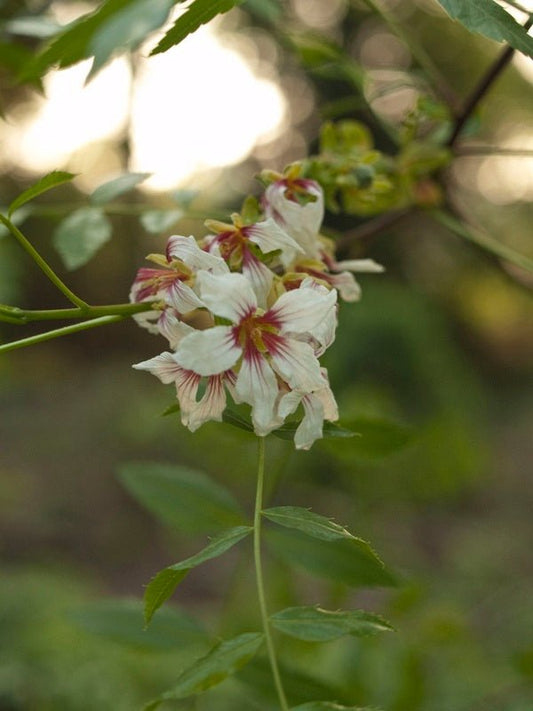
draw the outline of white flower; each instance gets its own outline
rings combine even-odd
[[[250,225],[243,225],[239,215],[232,215],[234,222],[233,226],[208,219],[205,225],[218,233],[205,238],[208,250],[220,255],[225,259],[232,271],[241,271],[249,280],[253,287],[261,306],[265,306],[274,275],[271,269],[261,260],[256,252],[258,247],[262,255],[268,255],[274,252],[279,252],[279,260],[285,266],[292,262],[298,253],[303,253],[302,249],[272,218]]]
[[[312,343],[323,346],[325,333],[331,341],[331,329],[324,324],[335,321],[336,291],[324,292],[306,288],[284,293],[267,312],[259,308],[256,296],[248,280],[241,274],[212,275],[206,272],[198,272],[198,286],[202,301],[217,316],[229,321],[232,325],[222,325],[186,335],[180,342],[174,356],[175,362],[183,368],[200,376],[214,376],[233,369],[238,373],[235,385],[235,400],[250,404],[255,432],[263,437],[280,424],[275,408],[279,390],[278,378],[290,388],[307,393],[324,388],[324,381]]]
[[[161,268],[142,268],[138,270],[130,292],[130,300],[135,303],[147,301],[162,301],[167,305],[172,307],[180,313],[185,314],[197,308],[202,308],[203,304],[193,289],[195,282],[196,272],[201,269],[219,273],[227,272],[228,268],[223,259],[202,250],[198,245],[193,237],[173,236],[168,239],[166,255],[149,255],[148,259],[158,264]]]
[[[294,440],[297,449],[309,449],[315,441],[323,436],[323,420],[334,421],[338,419],[338,408],[333,394],[329,386],[326,369],[322,368],[323,387],[311,393],[305,393],[297,390],[293,390],[283,395],[279,403],[278,414],[283,419],[294,412],[301,403],[304,410],[304,416],[296,430]]]
[[[267,216],[271,217],[300,245],[306,256],[314,259],[318,257],[320,244],[318,236],[324,215],[324,201],[323,192],[319,184],[312,180],[286,177],[274,182],[266,188],[263,199],[263,207]]]

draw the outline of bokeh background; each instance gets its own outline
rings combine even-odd
[[[533,418],[531,388],[533,339],[530,277],[439,227],[420,211],[352,246],[353,256],[370,256],[386,266],[386,274],[362,276],[363,298],[359,304],[342,306],[337,340],[326,356],[343,423],[359,422],[362,438],[318,442],[310,453],[294,453],[290,443],[272,440],[267,451],[272,503],[302,505],[333,517],[369,541],[404,581],[396,591],[350,591],[300,575],[277,560],[268,564],[271,608],[300,603],[361,607],[384,614],[398,631],[381,637],[344,640],[321,646],[283,641],[293,664],[293,693],[333,683],[338,700],[396,711],[531,711],[533,652],[531,471]],[[157,570],[202,548],[206,537],[166,529],[140,507],[120,484],[117,473],[125,462],[143,460],[184,464],[204,471],[228,486],[249,510],[254,493],[254,441],[228,425],[207,425],[193,435],[162,413],[172,402],[172,391],[130,365],[160,352],[165,344],[128,321],[0,356],[0,487],[2,578],[0,589],[0,711],[132,710],[171,684],[192,652],[176,646],[172,631],[181,608],[201,619],[212,636],[258,624],[248,561],[232,554],[194,572],[182,585],[177,604],[160,610],[150,632],[143,632],[140,601],[144,585]],[[87,64],[45,76],[45,96],[15,82],[6,68],[1,75],[0,174],[1,203],[7,204],[34,179],[56,167],[80,173],[73,183],[41,198],[23,230],[82,298],[94,304],[126,302],[130,284],[146,253],[162,250],[168,233],[204,235],[203,219],[185,218],[156,235],[140,225],[139,211],[176,207],[176,190],[193,190],[191,211],[204,217],[231,213],[246,193],[259,191],[253,176],[264,167],[278,169],[314,150],[321,121],[349,117],[368,122],[380,150],[391,150],[367,106],[386,120],[399,123],[413,107],[426,82],[408,47],[363,2],[296,0],[281,3],[249,1],[159,58],[146,59],[146,47],[129,59],[117,58],[84,87]],[[483,154],[458,157],[442,177],[450,201],[499,241],[531,257],[533,157]],[[382,2],[427,52],[459,105],[501,48],[452,24],[432,0]],[[141,187],[121,200],[123,208],[112,216],[114,236],[87,267],[67,273],[51,245],[53,227],[97,185],[125,170],[152,173]],[[533,62],[518,55],[489,93],[469,129],[468,144],[533,149]],[[0,239],[0,302],[31,308],[63,307],[62,298],[5,234]],[[276,709],[260,666],[251,680],[230,681],[191,704],[169,705],[168,709]],[[318,72],[311,53],[295,49],[294,36],[340,43],[366,75],[361,96],[331,66]],[[92,8],[89,2],[34,2],[0,3],[2,21],[44,14],[62,24]],[[357,228],[362,219],[327,215],[326,226],[333,231]],[[0,324],[2,342],[43,330]],[[33,52],[38,40],[20,25],[21,43]],[[191,627],[190,645],[201,654],[203,638]]]

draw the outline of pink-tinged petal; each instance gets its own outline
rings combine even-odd
[[[336,306],[337,292],[333,290],[327,290],[324,286],[319,289],[303,287],[311,281],[306,279],[301,288],[292,290],[281,295],[274,305],[266,315],[279,323],[282,333],[288,333],[309,334],[318,338],[330,324],[336,324]]]
[[[190,287],[178,279],[176,279],[165,288],[160,291],[161,296],[168,304],[176,309],[180,313],[185,314],[198,308],[204,308],[204,304]]]
[[[165,352],[153,358],[131,366],[138,370],[145,370],[151,373],[160,379],[165,384],[169,384],[174,382],[182,376],[183,369],[176,361],[174,355],[168,352]]]
[[[215,314],[221,317],[226,318],[235,323],[239,322],[245,317],[257,309],[257,299],[250,283],[244,275],[236,273],[232,273],[221,275],[213,275],[201,270],[197,277],[197,283],[201,297],[206,306]]]
[[[242,348],[236,343],[231,327],[223,326],[217,326],[201,331],[195,331],[182,339],[175,354],[175,360],[184,368],[203,376],[216,375],[232,368],[241,356]]]
[[[262,252],[266,254],[277,250],[281,250],[280,261],[286,266],[294,260],[297,254],[304,251],[293,238],[288,235],[271,217],[266,220],[249,226],[244,227],[242,231],[248,238],[252,242],[258,245]]]
[[[129,296],[130,302],[135,303],[158,299],[157,295],[160,289],[160,285],[161,279],[167,282],[175,277],[172,272],[166,269],[159,269],[144,267],[137,271],[135,278],[132,284]]]
[[[184,236],[175,235],[170,237],[167,243],[166,253],[169,260],[174,259],[179,259],[195,270],[205,270],[214,273],[227,273],[229,269],[222,258],[201,249],[193,236],[186,237]]]
[[[226,406],[226,394],[224,384],[224,374],[209,377],[206,390],[202,398],[187,414],[187,421],[182,421],[192,432],[196,431],[203,423],[210,420],[221,421],[224,410]]]
[[[157,322],[157,328],[160,334],[164,336],[169,342],[170,347],[175,350],[183,338],[187,335],[195,331],[195,329],[183,322],[179,320],[177,313],[173,309],[167,308],[161,314]]]
[[[249,280],[256,295],[258,305],[262,308],[266,308],[267,298],[270,291],[274,275],[270,269],[250,252],[245,251],[243,261],[243,275]]]
[[[348,271],[345,271],[338,274],[328,274],[328,282],[338,291],[341,298],[347,302],[357,302],[361,297],[361,287],[355,279],[352,273]]]
[[[270,354],[273,368],[289,386],[290,388],[309,392],[323,387],[323,378],[321,374],[319,363],[312,348],[309,344],[290,338],[277,337],[274,349],[271,345],[271,341],[264,335],[264,340]]]
[[[278,384],[274,373],[264,357],[256,351],[251,351],[243,359],[241,368],[238,374],[235,390],[238,401],[250,404],[252,408],[252,419],[255,433],[260,436],[264,436],[280,425],[282,420],[275,415],[275,405],[278,393]]]
[[[334,267],[335,271],[340,271],[344,270],[362,273],[381,273],[385,271],[383,266],[371,259],[361,259],[357,260],[344,260],[334,263]]]
[[[181,368],[177,375],[175,382],[177,396],[180,407],[181,421],[184,426],[189,426],[189,414],[197,405],[197,396],[198,390],[202,377],[192,371]]]

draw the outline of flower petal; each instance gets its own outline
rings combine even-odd
[[[189,413],[197,406],[197,402],[196,398],[201,379],[202,377],[192,371],[181,368],[177,375],[175,383],[177,395],[180,407],[181,421],[184,426],[189,426]]]
[[[267,220],[251,225],[245,227],[241,230],[248,238],[252,242],[258,245],[262,252],[266,254],[277,250],[281,250],[280,261],[286,266],[292,262],[298,253],[304,253],[302,247],[278,225],[274,219],[268,218]]]
[[[267,298],[270,291],[274,275],[272,271],[262,262],[258,259],[247,249],[244,254],[242,267],[244,276],[248,279],[252,286],[257,298],[258,305],[263,308],[266,308]]]
[[[295,411],[301,402],[304,409],[304,416],[295,433],[294,442],[297,449],[309,449],[315,441],[323,436],[323,420],[332,421],[338,419],[338,408],[327,380],[327,371],[322,367],[321,372],[325,383],[324,387],[312,393],[304,393],[292,390],[281,398],[278,410],[280,416],[285,417]]]
[[[263,437],[281,424],[281,420],[276,415],[274,409],[278,393],[278,385],[274,372],[263,356],[256,351],[251,351],[243,359],[236,383],[235,390],[238,401],[250,404],[252,408],[252,420],[256,434]]]
[[[157,323],[161,315],[162,311],[158,310],[150,310],[152,311],[147,311],[136,314],[133,315],[133,318],[139,326],[146,329],[151,333],[155,335],[159,334]]]
[[[170,308],[166,308],[161,314],[157,322],[157,326],[158,332],[168,340],[171,348],[175,350],[182,339],[190,333],[194,332],[195,329],[183,322],[179,320],[176,312]]]
[[[210,271],[214,273],[227,273],[228,269],[226,264],[222,258],[201,249],[193,236],[186,237],[178,235],[174,235],[168,239],[166,251],[168,259],[180,259],[195,270],[203,270]]]
[[[328,274],[328,282],[338,291],[341,298],[347,302],[357,302],[361,297],[361,288],[350,271],[344,271],[337,274]]]
[[[336,324],[336,310],[335,306],[338,292],[316,285],[318,288],[309,288],[311,280],[306,279],[303,283],[301,288],[292,290],[281,295],[267,315],[275,320],[279,321],[282,333],[290,332],[303,334],[308,333],[316,337],[323,333],[325,324]]]
[[[269,350],[273,368],[291,388],[309,392],[323,387],[323,381],[318,360],[315,355],[313,349],[309,344],[290,338],[278,338],[275,349]]]
[[[380,273],[385,271],[383,266],[371,259],[358,259],[354,260],[344,260],[334,263],[334,270],[337,271],[346,270],[354,272],[367,273]]]
[[[177,378],[181,377],[181,372],[183,369],[176,361],[174,355],[168,352],[165,352],[153,358],[131,366],[138,370],[145,370],[151,373],[160,379],[165,384],[169,384],[175,382]]]
[[[318,184],[313,181],[306,181],[305,187],[308,193],[317,199],[313,202],[309,202],[303,205],[285,197],[287,187],[284,180],[273,182],[265,191],[264,198],[266,214],[274,219],[303,249],[307,256],[314,258],[319,257],[320,247],[318,236],[324,214],[324,202],[322,190]]]
[[[189,286],[178,279],[176,279],[166,287],[160,290],[159,294],[164,298],[167,303],[181,313],[184,314],[196,309],[204,307],[203,303]]]
[[[195,331],[182,339],[175,354],[175,359],[181,366],[198,374],[205,376],[218,374],[230,369],[237,361],[242,353],[242,348],[236,344],[231,327],[225,326],[217,326],[201,331]]]
[[[213,275],[202,270],[197,276],[197,282],[201,297],[205,304],[214,314],[237,323],[250,313],[257,309],[257,299],[249,281],[244,275],[236,273],[230,273],[222,275]]]
[[[203,423],[210,420],[221,421],[223,412],[226,406],[226,394],[224,384],[224,374],[209,376],[206,390],[203,396],[199,402],[195,404],[187,414],[186,423],[182,417],[182,422],[193,432],[197,430]]]

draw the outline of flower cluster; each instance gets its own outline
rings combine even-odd
[[[263,177],[268,184],[252,218],[234,213],[231,225],[210,220],[205,224],[212,233],[199,242],[193,236],[170,236],[164,255],[154,254],[147,256],[155,267],[139,269],[129,295],[133,302],[150,302],[153,309],[136,316],[140,324],[168,339],[169,350],[133,367],[151,372],[164,383],[175,385],[183,424],[193,431],[209,420],[221,420],[229,393],[234,402],[249,404],[255,434],[264,436],[282,425],[286,417],[302,406],[304,415],[295,432],[295,447],[307,450],[322,433],[324,420],[333,421],[338,418],[337,406],[319,358],[335,338],[337,294],[346,301],[356,301],[361,293],[352,271],[383,271],[373,260],[336,261],[331,242],[319,234],[325,209],[323,195],[319,183],[299,177],[298,168],[291,168],[285,175],[269,174]]]

